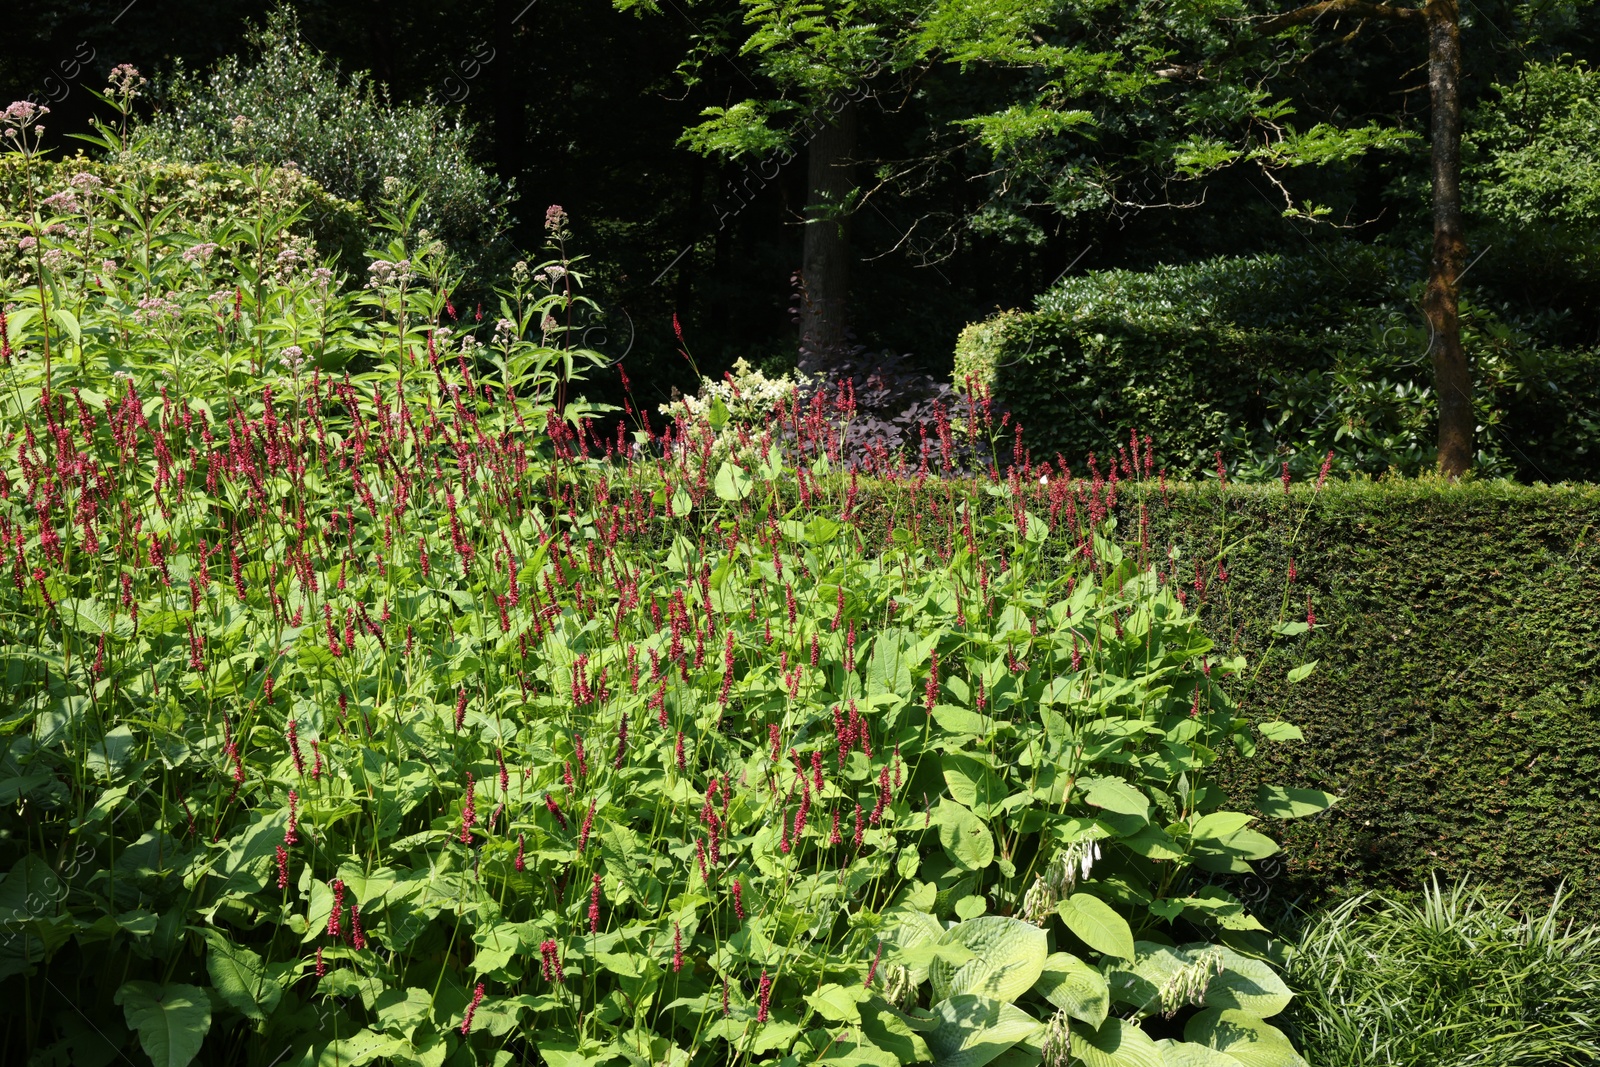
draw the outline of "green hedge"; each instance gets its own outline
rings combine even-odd
[[[1280,486],[1183,487],[1150,502],[1153,544],[1179,544],[1189,555],[1212,559],[1224,544],[1230,580],[1208,588],[1208,625],[1220,645],[1237,644],[1263,672],[1248,694],[1248,716],[1291,720],[1304,730],[1305,743],[1267,746],[1263,759],[1233,763],[1223,778],[1242,801],[1263,781],[1326,788],[1344,800],[1323,817],[1272,827],[1285,845],[1285,870],[1272,889],[1281,898],[1367,888],[1414,890],[1434,871],[1451,880],[1470,872],[1504,891],[1547,897],[1563,878],[1574,893],[1572,916],[1600,920],[1600,487],[1521,487],[1498,481],[1460,484],[1388,480],[1330,483],[1314,498],[1306,485],[1286,496]],[[1271,657],[1262,660],[1284,603],[1285,578],[1291,557],[1299,574],[1286,608],[1288,619],[1303,619],[1309,594],[1318,620],[1311,633],[1279,642]],[[1308,680],[1288,684],[1288,667],[1314,658],[1319,664]]]
[[[1039,297],[1036,312],[1011,311],[967,328],[956,343],[955,379],[985,382],[1022,423],[1035,456],[1080,456],[1136,428],[1155,435],[1175,474],[1196,475],[1210,467],[1214,450],[1222,449],[1257,476],[1271,476],[1286,459],[1299,474],[1314,471],[1330,448],[1342,472],[1416,474],[1435,466],[1436,411],[1427,333],[1414,306],[1413,280],[1422,268],[1392,255],[1352,246],[1333,250],[1345,269],[1320,256],[1223,258],[1147,271],[1105,271],[1077,277]],[[1474,361],[1475,405],[1480,426],[1475,467],[1479,474],[1549,482],[1600,477],[1600,351],[1554,347],[1542,339],[1554,326],[1544,319],[1512,319],[1505,310],[1476,305],[1469,293],[1463,300],[1463,342]]]
[[[1118,487],[1119,543],[1136,536],[1142,504],[1148,514],[1152,557],[1175,551],[1168,573],[1193,591],[1196,560],[1209,576],[1201,615],[1220,655],[1231,649],[1246,655],[1251,673],[1229,686],[1251,721],[1287,720],[1302,729],[1305,741],[1264,745],[1254,760],[1225,753],[1218,777],[1240,810],[1251,810],[1261,784],[1326,789],[1343,799],[1318,817],[1271,824],[1266,831],[1285,846],[1281,855],[1256,866],[1262,876],[1231,885],[1263,917],[1366,889],[1412,894],[1436,872],[1445,883],[1471,874],[1502,895],[1547,900],[1564,880],[1571,896],[1565,915],[1600,923],[1600,485],[1527,486],[1505,481],[1330,479],[1319,493],[1311,484],[1168,483],[1165,492],[1145,483]],[[859,506],[868,544],[884,537],[873,492],[863,491]],[[1274,637],[1276,623],[1304,621],[1309,596],[1316,626],[1299,636]],[[1310,677],[1290,684],[1289,670],[1317,660]],[[1217,582],[1217,560],[1225,560],[1229,580]],[[1043,515],[1049,504],[1035,499],[1029,509]],[[1009,513],[1004,495],[991,504]],[[964,498],[985,500],[981,487]]]

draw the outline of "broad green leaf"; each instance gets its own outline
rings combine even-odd
[[[1207,1046],[1189,1042],[1181,1042],[1164,1039],[1155,1043],[1162,1055],[1165,1067],[1242,1067],[1238,1060]]]
[[[1319,790],[1288,788],[1276,786],[1262,786],[1257,795],[1257,806],[1264,816],[1284,819],[1299,818],[1318,813],[1333,806],[1340,798]]]
[[[1204,999],[1204,1007],[1236,1008],[1261,1018],[1268,1018],[1281,1012],[1290,1004],[1293,994],[1278,973],[1266,962],[1244,956],[1223,946],[1225,970],[1212,978]]]
[[[1303,681],[1313,673],[1319,661],[1313,660],[1292,669],[1288,672],[1288,682],[1292,684]]]
[[[1251,822],[1253,817],[1247,814],[1235,812],[1214,812],[1203,816],[1195,822],[1190,832],[1192,837],[1197,840],[1211,840],[1225,838],[1241,830]]]
[[[933,821],[938,825],[941,844],[952,859],[967,870],[982,870],[993,862],[995,853],[993,836],[981,819],[966,807],[948,800],[942,800],[933,812]]]
[[[805,1001],[823,1017],[834,1022],[854,1022],[860,1019],[860,1005],[870,999],[872,993],[858,984],[847,986],[830,983],[805,996]]]
[[[1303,734],[1299,728],[1291,723],[1280,721],[1270,721],[1258,724],[1257,728],[1265,740],[1276,741],[1305,740]]]
[[[193,985],[177,983],[165,985],[144,981],[129,981],[120,986],[113,1001],[123,1007],[127,1025],[138,1033],[141,1047],[156,1067],[186,1067],[198,1053],[211,1023],[210,1002],[203,990]]]
[[[959,803],[981,814],[991,810],[1005,800],[1008,791],[1003,781],[987,766],[973,756],[957,753],[946,753],[941,760],[943,776],[951,797]]]
[[[743,499],[751,493],[754,484],[749,475],[730,460],[725,460],[719,468],[714,481],[714,490],[717,496],[724,501],[735,502]]]
[[[1037,985],[1038,991],[1055,1006],[1064,1010],[1071,1016],[1096,1028],[1105,1021],[1109,1011],[1109,991],[1106,979],[1102,973],[1077,957],[1065,952],[1056,952],[1048,957]]]
[[[1109,777],[1081,778],[1078,783],[1088,804],[1116,813],[1148,818],[1149,802],[1143,793],[1122,779]]]
[[[1153,1040],[1136,1025],[1112,1016],[1094,1030],[1076,1020],[1070,1024],[1072,1035],[1072,1053],[1087,1067],[1164,1067],[1163,1057]]]
[[[279,978],[269,974],[260,956],[248,948],[237,944],[220,929],[212,927],[205,930],[207,944],[206,965],[212,984],[227,1003],[254,1022],[265,1023],[280,1001],[283,991]]]
[[[985,736],[994,725],[994,720],[968,709],[948,704],[937,704],[932,713],[934,720],[942,730],[949,734],[979,736]]]
[[[1202,1010],[1189,1020],[1184,1029],[1184,1039],[1221,1051],[1239,1062],[1244,1067],[1310,1067],[1294,1049],[1288,1038],[1278,1029],[1246,1011],[1209,1007]]]
[[[961,945],[973,953],[973,958],[958,967],[937,958],[930,967],[930,978],[935,1002],[957,994],[970,993],[1011,1003],[1034,985],[1041,973],[1048,954],[1048,940],[1043,930],[1032,924],[1003,916],[981,916],[960,923],[946,931],[941,939],[941,943]]]
[[[1069,929],[1087,945],[1104,954],[1132,961],[1135,957],[1135,948],[1131,930],[1126,920],[1106,903],[1095,896],[1085,893],[1076,893],[1058,904],[1057,912]]]
[[[939,1021],[937,1026],[926,1033],[926,1041],[933,1053],[935,1067],[984,1067],[1014,1044],[1036,1032],[1042,1024],[1022,1010],[1002,1001],[970,994],[959,994],[936,1004],[933,1010]]]

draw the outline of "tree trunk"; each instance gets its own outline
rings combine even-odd
[[[1459,313],[1459,280],[1466,254],[1460,191],[1462,123],[1460,92],[1461,59],[1458,0],[1430,0],[1425,9],[1428,30],[1432,136],[1431,154],[1434,233],[1431,267],[1423,307],[1429,328],[1439,414],[1438,463],[1440,472],[1453,479],[1468,471],[1473,459],[1475,418],[1472,400],[1472,380],[1461,341]]]
[[[799,367],[807,374],[822,371],[846,349],[850,247],[848,217],[829,217],[832,209],[842,206],[854,187],[851,163],[857,137],[855,103],[847,100],[828,124],[820,128],[808,145],[807,202],[801,280]]]

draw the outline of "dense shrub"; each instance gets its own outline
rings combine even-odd
[[[1412,309],[1407,280],[1421,270],[1370,248],[1349,245],[1323,256],[1258,256],[1160,268],[1150,272],[1105,271],[1070,280],[1040,297],[1037,312],[1009,312],[966,329],[956,347],[955,374],[992,385],[997,399],[1015,411],[1037,456],[1078,455],[1124,438],[1130,428],[1152,431],[1162,440],[1174,474],[1197,475],[1210,468],[1215,449],[1227,451],[1247,477],[1272,477],[1285,460],[1298,475],[1313,473],[1331,448],[1339,472],[1423,471],[1433,465],[1436,420],[1427,332]],[[1600,475],[1600,352],[1556,349],[1535,341],[1541,322],[1517,322],[1468,300],[1463,303],[1463,338],[1473,358],[1479,418],[1477,472],[1548,481]]]
[[[1181,548],[1176,580],[1204,576],[1207,632],[1260,663],[1285,609],[1283,578],[1294,568],[1290,610],[1312,607],[1318,620],[1297,654],[1319,662],[1312,676],[1295,683],[1283,668],[1262,670],[1240,694],[1247,707],[1277,712],[1302,726],[1307,742],[1230,769],[1222,778],[1235,797],[1249,797],[1262,780],[1316,783],[1345,797],[1338,808],[1319,818],[1284,828],[1287,865],[1266,891],[1281,902],[1346,890],[1414,888],[1436,872],[1450,880],[1471,873],[1502,895],[1550,897],[1563,880],[1573,893],[1568,910],[1586,921],[1600,921],[1600,841],[1585,828],[1600,824],[1600,624],[1592,606],[1600,600],[1600,489],[1386,480],[1292,486],[1171,487],[1167,494],[1127,491],[1123,522],[1137,522],[1139,502],[1148,502],[1152,541]]]
[[[292,7],[279,6],[246,38],[255,53],[248,61],[230,55],[203,80],[181,68],[163,85],[157,111],[132,134],[142,153],[187,161],[297,167],[339,198],[361,203],[370,217],[388,194],[386,180],[421,199],[415,225],[445,242],[473,284],[482,287],[509,265],[507,189],[473,158],[474,130],[442,104],[391,104],[385,88],[360,71],[345,77],[337,66],[303,40]]]

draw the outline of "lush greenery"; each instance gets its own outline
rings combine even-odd
[[[950,412],[919,466],[839,452],[849,392],[789,396],[722,458],[712,452],[727,406],[628,439],[600,440],[571,390],[595,361],[563,324],[581,286],[561,209],[546,214],[556,260],[516,269],[495,317],[477,330],[447,326],[448,254],[417,231],[415,204],[392,206],[362,288],[344,287],[287,228],[293,213],[228,219],[194,233],[96,209],[100,189],[79,181],[10,222],[36,272],[6,304],[0,522],[11,580],[0,592],[6,929],[0,977],[13,1004],[4,1041],[51,1062],[107,1062],[138,1047],[153,1061],[493,1063],[989,1063],[1304,1063],[1270,1021],[1292,998],[1277,972],[1284,950],[1226,887],[1278,849],[1209,779],[1219,753],[1294,738],[1289,722],[1240,716],[1230,688],[1248,662],[1215,648],[1136,532],[1119,543],[1100,481],[951,480]],[[1265,787],[1253,803],[1279,818],[1326,811],[1331,794]],[[860,524],[857,460],[876,462],[881,541]],[[7,111],[25,170],[34,166],[33,111]],[[999,430],[975,398],[963,417],[968,438]]]
[[[1414,889],[1436,871],[1475,874],[1500,894],[1548,899],[1563,880],[1572,894],[1567,911],[1586,921],[1600,921],[1600,849],[1585,828],[1599,821],[1600,625],[1589,607],[1600,595],[1600,491],[1592,487],[1522,487],[1501,483],[1450,485],[1425,481],[1329,482],[1306,512],[1297,500],[1310,486],[1178,487],[1150,502],[1153,541],[1185,546],[1206,565],[1208,632],[1254,656],[1270,640],[1284,602],[1282,578],[1294,570],[1291,601],[1312,606],[1319,620],[1303,651],[1320,664],[1311,678],[1295,683],[1283,672],[1266,668],[1240,696],[1249,708],[1270,709],[1301,725],[1308,741],[1281,756],[1269,751],[1258,767],[1239,763],[1224,777],[1236,796],[1247,797],[1261,781],[1313,782],[1346,798],[1324,817],[1282,828],[1288,865],[1270,889],[1278,903],[1355,888]],[[1124,522],[1135,515],[1142,494],[1131,492]],[[1218,557],[1230,576],[1217,584]]]
[[[630,375],[650,408],[745,359],[792,358],[791,277],[802,261],[803,228],[792,224],[809,201],[805,128],[814,98],[841,86],[857,100],[857,209],[851,216],[850,325],[870,351],[912,352],[922,369],[947,380],[957,333],[1001,308],[1025,307],[1064,274],[1321,250],[1342,263],[1341,239],[1409,256],[1405,286],[1422,278],[1428,246],[1424,49],[1413,27],[1375,22],[1268,44],[1272,57],[1241,87],[1229,72],[1187,80],[1215,42],[1230,47],[1264,5],[1037,4],[985,3],[792,5],[719,0],[664,4],[649,17],[597,5],[456,4],[393,0],[378,21],[362,6],[295,4],[302,41],[345,72],[344,87],[366,71],[395,106],[434,107],[437,159],[471,127],[476,162],[510,187],[521,245],[536,245],[545,205],[566,204],[594,260],[602,303],[626,311],[634,326],[605,351],[628,354]],[[1594,228],[1584,164],[1593,141],[1597,5],[1481,0],[1463,15],[1469,240],[1475,303],[1535,339],[1531,350],[1582,350],[1600,341],[1600,306],[1593,300]],[[135,62],[152,80],[137,117],[156,123],[178,103],[158,94],[165,85],[209,99],[213,71],[236,71],[235,86],[270,85],[275,53],[245,40],[265,6],[257,0],[86,0],[68,10],[42,0],[16,0],[0,49],[0,102],[29,97],[57,108],[46,141],[67,149],[97,104],[88,94],[114,63]],[[1395,148],[1347,159],[1328,138],[1326,160],[1274,171],[1295,204],[1322,203],[1341,229],[1283,219],[1285,199],[1254,159],[1186,178],[1170,168],[1191,130],[1210,129],[1228,151],[1263,148],[1290,124],[1302,140],[1320,123],[1341,131],[1370,124],[1415,135]],[[761,113],[788,146],[726,162],[679,142],[707,108],[734,109],[744,99],[777,104]],[[288,131],[272,98],[249,102],[278,144],[346,128],[359,96],[317,86]],[[392,155],[412,149],[373,137],[357,160],[362,175],[406,175]],[[698,372],[677,357],[672,312],[694,345]],[[251,145],[206,119],[205,126],[237,160]],[[591,388],[620,405],[620,386],[598,380]],[[396,129],[401,119],[374,114],[372,129]],[[1238,117],[1264,114],[1241,138]],[[1292,100],[1295,114],[1273,114],[1279,100]],[[1517,426],[1501,429],[1530,454]]]
[[[363,204],[372,214],[395,183],[418,197],[418,226],[446,243],[472,284],[485,285],[488,272],[508,268],[506,190],[473,157],[474,130],[440,103],[393,105],[386,89],[361,72],[343,76],[337,64],[305,43],[292,8],[280,7],[246,37],[249,57],[229,57],[203,79],[179,68],[165,87],[164,107],[129,132],[135,154],[163,160],[298,168],[335,197]],[[343,263],[350,271],[358,270],[359,246]]]
[[[1600,927],[1573,929],[1556,903],[1526,912],[1507,899],[1494,899],[1466,881],[1447,889],[1434,882],[1417,901],[1358,896],[1312,919],[1303,931],[1290,976],[1302,993],[1290,1016],[1311,1062],[1337,1067],[1423,1063],[1449,1067],[1472,1064],[1518,1067],[1600,1063]]]
[[[1314,472],[1330,448],[1339,473],[1425,472],[1434,465],[1436,413],[1427,333],[1414,309],[1416,264],[1354,245],[1321,253],[1224,258],[1149,271],[1106,271],[1074,277],[1042,295],[1035,312],[1010,312],[966,329],[957,344],[955,374],[981,381],[1029,428],[1035,455],[1080,455],[1135,428],[1156,432],[1175,474],[1197,476],[1211,468],[1214,450],[1224,449],[1247,479],[1272,478],[1286,459],[1299,476]],[[1480,433],[1477,471],[1541,481],[1594,478],[1600,470],[1600,350],[1556,348],[1535,340],[1550,324],[1509,319],[1489,307],[1468,302],[1464,308],[1464,334],[1475,356]]]

